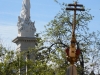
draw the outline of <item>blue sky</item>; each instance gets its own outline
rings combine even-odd
[[[11,42],[16,36],[17,38],[17,27],[18,17],[20,14],[20,13],[22,6],[22,0],[0,0],[0,37],[3,41],[1,42],[6,45],[5,46],[16,48],[16,45],[15,44]],[[60,5],[55,2],[53,1],[55,0],[30,0],[31,2],[31,20],[34,21],[35,21],[35,26],[37,30],[37,33],[39,33],[44,30],[45,30],[44,28],[44,24],[45,25],[53,19],[56,14],[60,11],[61,11],[60,7],[61,9]],[[91,9],[90,13],[94,16],[95,16],[94,18],[89,24],[90,31],[93,31],[100,30],[99,26],[100,24],[100,0],[78,0],[79,3],[84,5],[87,10],[87,8]],[[62,3],[64,2],[68,4],[69,3],[74,3],[72,2],[76,0],[58,0],[58,2]]]

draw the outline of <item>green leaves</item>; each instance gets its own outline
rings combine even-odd
[[[69,63],[66,58],[66,55],[64,51],[66,47],[69,47],[71,39],[72,33],[73,17],[73,13],[70,11],[66,11],[65,9],[67,4],[65,3],[64,3],[60,6],[62,6],[61,11],[55,16],[53,20],[52,20],[45,26],[46,30],[44,31],[45,33],[44,32],[44,37],[42,37],[46,39],[43,39],[45,44],[44,45],[46,46],[46,50],[45,51],[49,52],[49,58],[46,58],[50,61],[48,62],[52,61],[51,62],[56,64],[57,66],[57,68],[55,68],[56,72],[57,75],[65,75],[66,69],[69,64]],[[79,67],[78,71],[79,75],[84,75],[85,73],[85,68],[88,71],[86,68],[89,68],[86,65],[87,63],[88,65],[92,58],[90,57],[95,55],[90,53],[92,53],[91,49],[92,50],[95,50],[92,48],[94,48],[93,46],[99,42],[95,41],[95,42],[92,40],[96,39],[96,40],[98,39],[94,37],[97,37],[96,34],[100,35],[100,34],[96,33],[93,33],[89,32],[88,24],[93,20],[94,16],[93,16],[90,14],[89,13],[90,9],[86,9],[86,11],[82,12],[77,12],[76,17],[76,32],[75,30],[76,38],[77,42],[79,42],[79,46],[81,51],[81,54],[79,58],[78,63],[75,64]],[[98,41],[100,41],[99,39]],[[100,47],[99,48],[100,50]],[[97,51],[97,48],[96,49]],[[98,56],[98,53],[97,54]]]

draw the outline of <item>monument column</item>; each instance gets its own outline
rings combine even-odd
[[[18,30],[18,35],[12,42],[16,43],[17,45],[17,50],[19,53],[24,52],[28,52],[29,47],[30,48],[34,48],[36,43],[36,37],[34,35],[36,31],[35,24],[34,26],[35,22],[32,22],[30,18],[30,9],[31,5],[30,4],[30,0],[23,0],[22,4],[22,8],[21,12],[19,17],[18,15],[18,24],[17,22]],[[35,58],[34,54],[30,53],[29,54],[30,57],[29,58],[33,60],[35,59]],[[27,56],[27,55],[25,53],[24,58],[25,61]]]

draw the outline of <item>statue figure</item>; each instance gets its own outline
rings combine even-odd
[[[18,15],[18,24],[17,22],[18,30],[18,36],[27,37],[34,37],[34,34],[36,31],[35,25],[34,27],[35,22],[32,22],[30,19],[30,0],[23,0],[22,5],[22,9],[20,15],[19,17]]]
[[[29,20],[30,16],[30,0],[23,0],[22,4],[22,8],[21,12],[20,17],[26,19],[28,18]]]

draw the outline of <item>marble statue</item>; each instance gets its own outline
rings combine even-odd
[[[20,17],[25,19],[26,18],[30,18],[30,0],[23,0],[21,13],[20,16]]]
[[[20,12],[20,16],[18,16],[18,24],[17,22],[18,30],[18,36],[23,37],[34,37],[34,34],[36,31],[35,25],[34,27],[35,22],[32,22],[30,19],[30,0],[23,0],[21,14]]]

